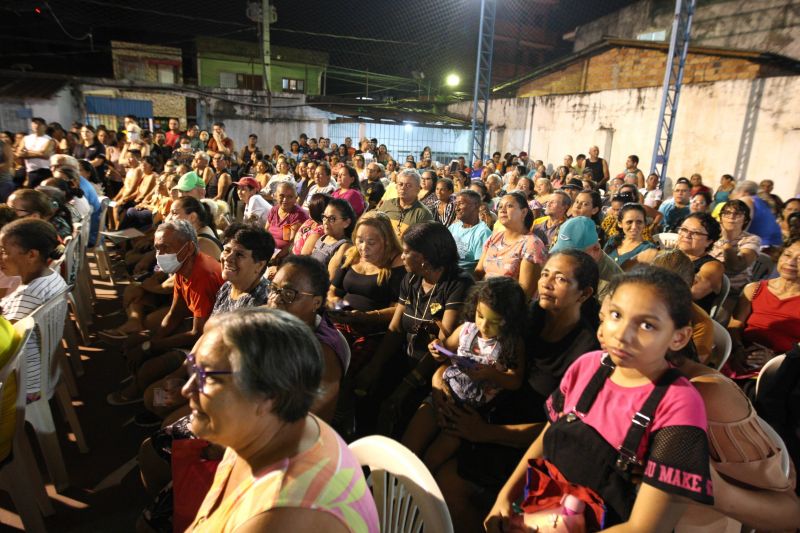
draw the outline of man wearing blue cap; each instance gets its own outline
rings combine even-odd
[[[560,226],[556,242],[550,249],[551,255],[563,250],[574,249],[584,251],[597,262],[599,270],[599,278],[597,298],[600,302],[605,296],[607,286],[615,275],[623,273],[622,269],[606,254],[601,249],[595,223],[588,217],[579,216],[571,218]]]

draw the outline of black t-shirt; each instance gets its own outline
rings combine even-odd
[[[336,295],[346,301],[354,310],[367,311],[383,309],[398,301],[401,283],[406,272],[402,265],[391,269],[391,274],[388,280],[384,280],[383,284],[377,285],[377,275],[366,275],[356,272],[351,268],[338,268],[334,275],[332,282],[335,288]]]
[[[84,159],[90,161],[94,159],[98,155],[105,155],[105,146],[95,140],[95,142],[88,147],[82,144],[77,144],[73,150],[73,156],[77,159]]]
[[[374,206],[378,204],[382,198],[385,192],[385,188],[380,180],[372,181],[366,180],[361,183],[362,192],[366,198],[370,206]]]
[[[526,341],[527,383],[538,397],[543,399],[539,407],[559,385],[564,374],[571,364],[583,354],[599,349],[599,343],[596,336],[597,327],[585,320],[580,320],[571,331],[558,341],[552,342],[542,340],[541,335],[545,320],[545,311],[535,302],[531,308],[529,322],[530,327],[526,328],[528,335]]]
[[[460,271],[449,278],[440,280],[429,292],[425,293],[422,288],[422,277],[412,274],[406,274],[400,286],[399,302],[406,307],[401,320],[402,331],[406,334],[416,334],[413,338],[413,351],[426,353],[430,337],[438,335],[439,329],[436,325],[436,321],[441,321],[446,310],[460,310],[463,306],[468,292],[474,283],[473,279],[464,272]]]

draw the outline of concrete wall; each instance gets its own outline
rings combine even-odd
[[[692,44],[698,46],[709,46],[767,51],[800,59],[800,0],[698,0],[698,6],[693,20],[692,33]],[[634,39],[641,33],[666,29],[668,35],[671,28],[675,4],[674,0],[642,0],[616,12],[579,27],[576,36],[574,50],[578,51],[600,40],[605,35]]]
[[[304,132],[310,137],[326,136],[329,114],[318,109],[305,105],[305,95],[273,95],[271,113],[268,119],[265,99],[261,97],[252,105],[231,102],[235,100],[238,102],[247,101],[246,95],[252,95],[251,91],[230,89],[232,90],[217,90],[213,93],[219,97],[201,97],[198,101],[198,121],[202,129],[210,129],[212,122],[223,121],[226,127],[226,133],[235,141],[237,149],[244,145],[250,132],[259,135],[259,145],[263,150],[278,144],[288,150],[288,143]]]
[[[668,177],[687,176],[694,172],[701,173],[709,185],[716,185],[721,174],[730,173],[741,179],[774,179],[777,193],[786,198],[800,193],[800,76],[727,81],[683,86],[668,170]],[[559,166],[565,154],[587,153],[590,145],[599,145],[601,157],[608,159],[612,176],[622,171],[627,156],[634,153],[640,157],[640,168],[649,171],[658,116],[661,92],[659,88],[642,88],[557,96],[493,100],[489,108],[491,132],[488,150],[517,153],[525,149],[534,158]],[[455,115],[469,116],[470,104],[462,103],[449,107]]]
[[[49,99],[36,99],[30,98],[14,100],[6,100],[0,101],[0,129],[14,132],[21,131],[30,132],[30,117],[42,117],[48,122],[58,122],[66,128],[74,121],[80,118],[77,102],[70,86],[66,85]]]

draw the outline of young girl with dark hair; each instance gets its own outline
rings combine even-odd
[[[703,401],[696,389],[667,362],[668,353],[685,347],[693,333],[690,324],[691,292],[680,276],[659,268],[642,267],[612,280],[601,311],[598,338],[604,351],[590,352],[578,359],[568,370],[557,389],[546,402],[549,422],[505,485],[484,523],[488,532],[523,530],[543,515],[539,512],[547,509],[548,523],[584,521],[586,530],[620,527],[620,531],[671,531],[679,521],[688,502],[713,503],[708,460],[707,420]],[[557,497],[551,506],[546,504],[539,489],[553,482],[560,493],[567,487],[585,503],[585,510],[568,518]],[[520,516],[512,507],[527,488],[522,508],[527,514]]]
[[[518,283],[511,279],[501,277],[490,279],[477,285],[468,297],[464,307],[465,322],[444,341],[435,340],[429,346],[431,354],[440,362],[449,360],[443,371],[434,374],[434,383],[441,381],[438,390],[457,405],[467,405],[485,415],[490,411],[492,402],[505,391],[517,389],[523,383],[525,368],[523,338],[523,321],[519,320],[525,309],[526,297]],[[425,403],[414,416],[403,438],[405,445],[420,456],[433,472],[455,455],[462,441],[451,433],[451,427],[443,424],[447,402]]]

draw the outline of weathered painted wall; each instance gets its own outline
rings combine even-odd
[[[706,182],[715,186],[721,173],[731,173],[742,179],[773,179],[776,183],[776,193],[784,197],[800,195],[800,76],[748,80],[736,80],[685,86],[682,92],[667,176],[674,178],[698,172],[705,176]],[[488,108],[491,132],[488,150],[515,153],[526,150],[532,157],[559,166],[565,154],[587,153],[590,146],[598,145],[603,158],[608,159],[612,175],[621,172],[627,155],[634,154],[640,156],[640,169],[649,170],[661,95],[660,88],[641,88],[569,95],[493,100]],[[469,116],[470,103],[451,106],[450,111],[457,115]]]
[[[291,95],[273,96],[270,118],[266,118],[267,114],[266,99],[260,96],[253,105],[242,104],[252,92],[244,90],[214,90],[215,97],[201,97],[198,102],[198,120],[202,128],[210,128],[213,122],[224,121],[227,133],[235,142],[238,150],[245,143],[250,132],[259,135],[259,145],[263,149],[269,149],[277,143],[287,149],[289,141],[297,138],[303,131],[310,137],[326,136],[329,114],[318,109],[305,105],[305,95]]]
[[[660,86],[663,82],[667,54],[665,50],[660,50],[626,47],[616,47],[568,65],[561,69],[532,80],[521,85],[516,93],[518,97],[537,96],[548,94],[568,94],[606,90]],[[761,76],[778,74],[774,69],[746,59],[690,53],[687,58],[684,73],[684,84],[708,82],[735,79],[751,79]]]
[[[282,93],[282,78],[301,79],[305,81],[305,88],[304,93],[308,95],[319,95],[321,91],[321,77],[323,69],[321,66],[296,64],[273,61],[270,71],[271,76],[270,83],[270,88],[273,93]],[[205,87],[220,87],[220,73],[225,72],[260,76],[264,74],[261,64],[256,62],[231,59],[219,59],[200,57],[198,61],[200,75],[199,84]]]
[[[709,46],[767,51],[800,59],[800,0],[698,0],[698,6],[693,20],[692,33],[692,45]],[[670,30],[674,12],[675,0],[642,0],[616,12],[579,27],[576,33],[574,50],[578,51],[602,39],[604,35],[633,39],[640,33],[665,29]]]

